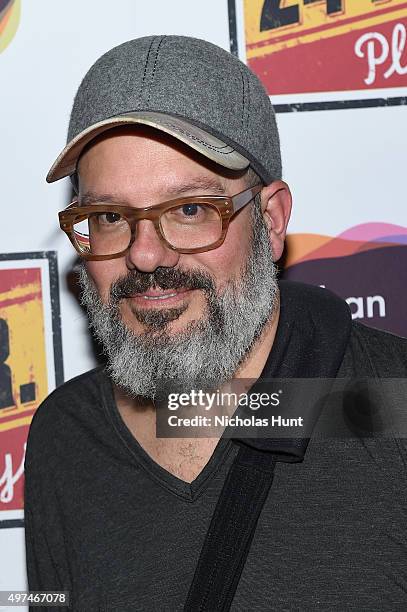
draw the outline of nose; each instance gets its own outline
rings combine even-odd
[[[166,246],[164,242],[159,237],[152,221],[147,219],[143,219],[137,222],[133,237],[133,241],[127,253],[126,261],[128,269],[135,269],[145,272],[154,272],[156,268],[160,266],[167,267],[174,267],[178,262],[180,254]]]

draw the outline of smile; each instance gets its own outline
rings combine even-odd
[[[176,296],[177,295],[176,291],[175,293],[166,294],[158,296],[151,296],[145,295],[139,296],[146,300],[161,300]]]
[[[191,289],[182,288],[178,290],[172,290],[166,293],[160,292],[156,290],[151,290],[146,293],[142,294],[141,293],[132,295],[130,299],[134,302],[140,305],[147,302],[154,303],[161,303],[165,304],[174,303],[180,301],[185,298],[186,295],[191,292]]]

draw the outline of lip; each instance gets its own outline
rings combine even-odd
[[[148,292],[141,294],[135,294],[129,298],[133,303],[144,306],[155,307],[166,306],[183,300],[192,290],[190,289],[179,289],[177,290],[149,290]]]

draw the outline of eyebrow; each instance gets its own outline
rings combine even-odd
[[[217,178],[213,177],[199,177],[180,185],[174,185],[167,187],[166,192],[168,195],[168,199],[176,198],[178,196],[201,189],[206,192],[210,192],[217,195],[225,195],[225,188]],[[126,201],[112,194],[99,194],[89,191],[82,194],[78,198],[80,205],[88,205],[96,203],[103,203],[126,204]]]
[[[192,180],[181,185],[175,185],[168,188],[168,192],[173,195],[182,194],[199,189],[202,189],[206,191],[210,191],[221,195],[225,194],[225,186],[215,177],[211,177],[198,177]]]

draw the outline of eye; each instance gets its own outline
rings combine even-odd
[[[184,205],[183,205],[181,209],[183,214],[187,216],[196,216],[199,211],[199,205],[194,203],[189,203]]]
[[[101,213],[97,215],[98,223],[106,225],[110,224],[114,224],[118,222],[122,219],[120,214],[113,212],[107,212],[105,213]]]
[[[161,224],[165,223],[174,225],[177,224],[184,227],[201,226],[210,223],[218,223],[219,217],[217,209],[205,203],[199,203],[192,201],[191,201],[175,206],[168,210],[161,218]]]

